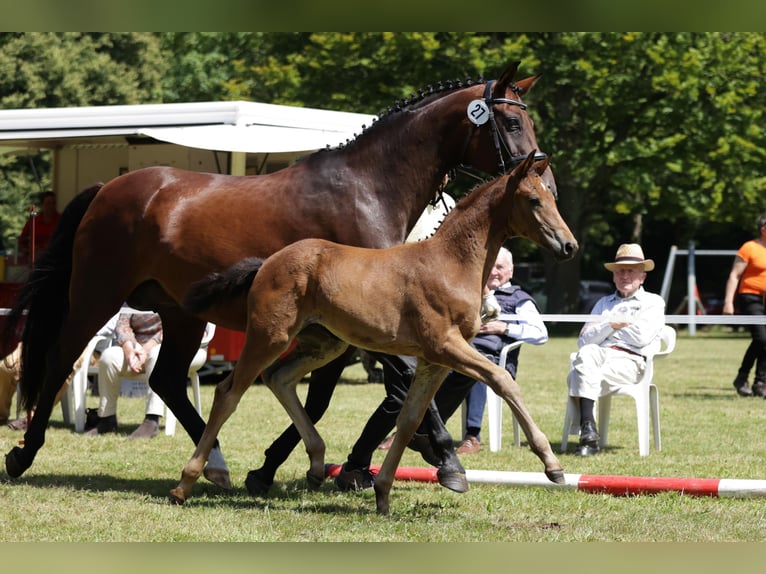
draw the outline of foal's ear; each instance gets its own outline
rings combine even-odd
[[[543,159],[538,161],[533,165],[533,169],[537,174],[542,175],[544,171],[548,168],[550,162],[550,158],[551,157],[547,156]]]
[[[507,87],[511,85],[520,65],[520,61],[515,61],[510,64],[503,72],[500,77],[493,86],[493,92],[492,96],[496,98],[504,97]]]
[[[527,174],[535,161],[536,150],[533,150],[526,158],[513,169],[509,178],[508,179],[507,187],[517,187],[519,183]]]

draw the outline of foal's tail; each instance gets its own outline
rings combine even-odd
[[[99,183],[80,192],[65,208],[47,249],[36,260],[30,276],[19,292],[16,301],[7,318],[3,332],[3,349],[11,349],[20,338],[22,343],[20,382],[22,407],[29,410],[37,403],[46,372],[46,359],[49,350],[56,341],[69,309],[68,294],[72,268],[72,254],[75,233],[88,207],[103,184]],[[22,329],[20,323],[26,311],[26,320]]]
[[[265,260],[255,257],[251,257],[242,260],[223,271],[212,273],[191,285],[184,300],[184,308],[195,315],[203,312],[225,300],[238,297],[248,291],[257,273]]]

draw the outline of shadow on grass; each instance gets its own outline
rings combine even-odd
[[[299,479],[275,483],[266,496],[251,496],[243,486],[226,491],[202,479],[194,487],[192,494],[183,506],[197,508],[217,508],[275,510],[291,510],[299,503],[302,509],[330,515],[344,514],[376,513],[375,498],[372,490],[345,493],[338,491],[329,479],[316,492],[307,489],[305,480]],[[127,479],[101,473],[97,474],[56,474],[34,475],[11,479],[6,475],[0,476],[0,485],[5,487],[24,486],[42,489],[68,489],[102,494],[110,492],[129,493],[152,498],[154,502],[170,505],[176,505],[169,496],[170,489],[176,487],[178,482],[165,479]],[[439,503],[421,502],[422,511],[437,511],[441,508]],[[405,482],[392,488],[392,497],[409,487]]]

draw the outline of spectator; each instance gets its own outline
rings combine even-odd
[[[766,290],[766,212],[759,217],[757,222],[759,237],[743,244],[737,252],[727,280],[724,299],[723,314],[732,315],[736,308],[738,312],[747,315],[764,315],[764,298]],[[766,324],[761,323],[750,325],[751,341],[733,383],[738,394],[742,396],[756,396],[766,398]],[[754,359],[756,368],[752,390],[748,384],[748,378]]]
[[[19,254],[31,263],[47,248],[51,238],[61,216],[57,209],[55,192],[49,191],[40,194],[40,212],[33,211],[25,224],[19,237]],[[33,227],[34,229],[34,246],[32,243]]]
[[[115,330],[115,345],[104,350],[100,358],[99,365],[98,386],[100,398],[98,410],[98,421],[95,427],[87,431],[86,435],[93,436],[116,432],[118,426],[116,412],[122,376],[143,372],[150,376],[156,362],[162,340],[162,326],[160,316],[154,313],[128,312],[119,314]],[[149,388],[146,403],[145,418],[142,424],[128,437],[133,439],[142,438],[152,438],[158,434],[159,420],[164,413],[164,404],[160,397]]]
[[[601,298],[596,302],[591,313],[602,318],[585,324],[580,332],[577,351],[568,376],[569,395],[579,401],[580,419],[580,441],[576,455],[589,456],[599,452],[599,438],[594,415],[594,405],[599,396],[621,386],[636,384],[647,363],[642,353],[643,349],[651,344],[659,344],[659,334],[664,324],[665,303],[661,296],[645,291],[643,287],[647,272],[655,268],[652,259],[645,259],[641,247],[636,244],[624,244],[619,246],[614,263],[606,263],[605,267],[612,272],[616,293]]]

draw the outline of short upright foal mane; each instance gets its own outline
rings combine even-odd
[[[508,372],[482,357],[469,343],[478,330],[482,288],[503,242],[511,236],[523,236],[550,250],[559,260],[573,257],[578,244],[557,210],[554,196],[541,177],[548,166],[548,160],[535,162],[534,151],[511,173],[484,184],[458,203],[432,238],[423,241],[379,250],[352,247],[318,239],[296,242],[264,260],[249,258],[222,273],[214,274],[192,285],[186,303],[195,313],[211,308],[237,291],[249,288],[246,339],[242,354],[233,372],[218,386],[207,426],[193,456],[183,470],[181,483],[170,494],[179,503],[187,499],[219,431],[255,378],[286,350],[295,336],[309,325],[320,324],[340,339],[358,347],[387,353],[418,356],[417,373],[397,422],[396,438],[375,481],[377,508],[383,514],[389,513],[389,495],[394,473],[403,451],[423,417],[428,405],[450,368],[486,383],[509,404],[551,481],[563,482],[563,471],[544,434],[537,427],[523,403],[519,387]],[[290,381],[272,381],[266,372],[264,380],[285,407],[304,440],[310,460],[309,478],[320,481],[324,478],[324,444],[296,394],[300,372]]]

